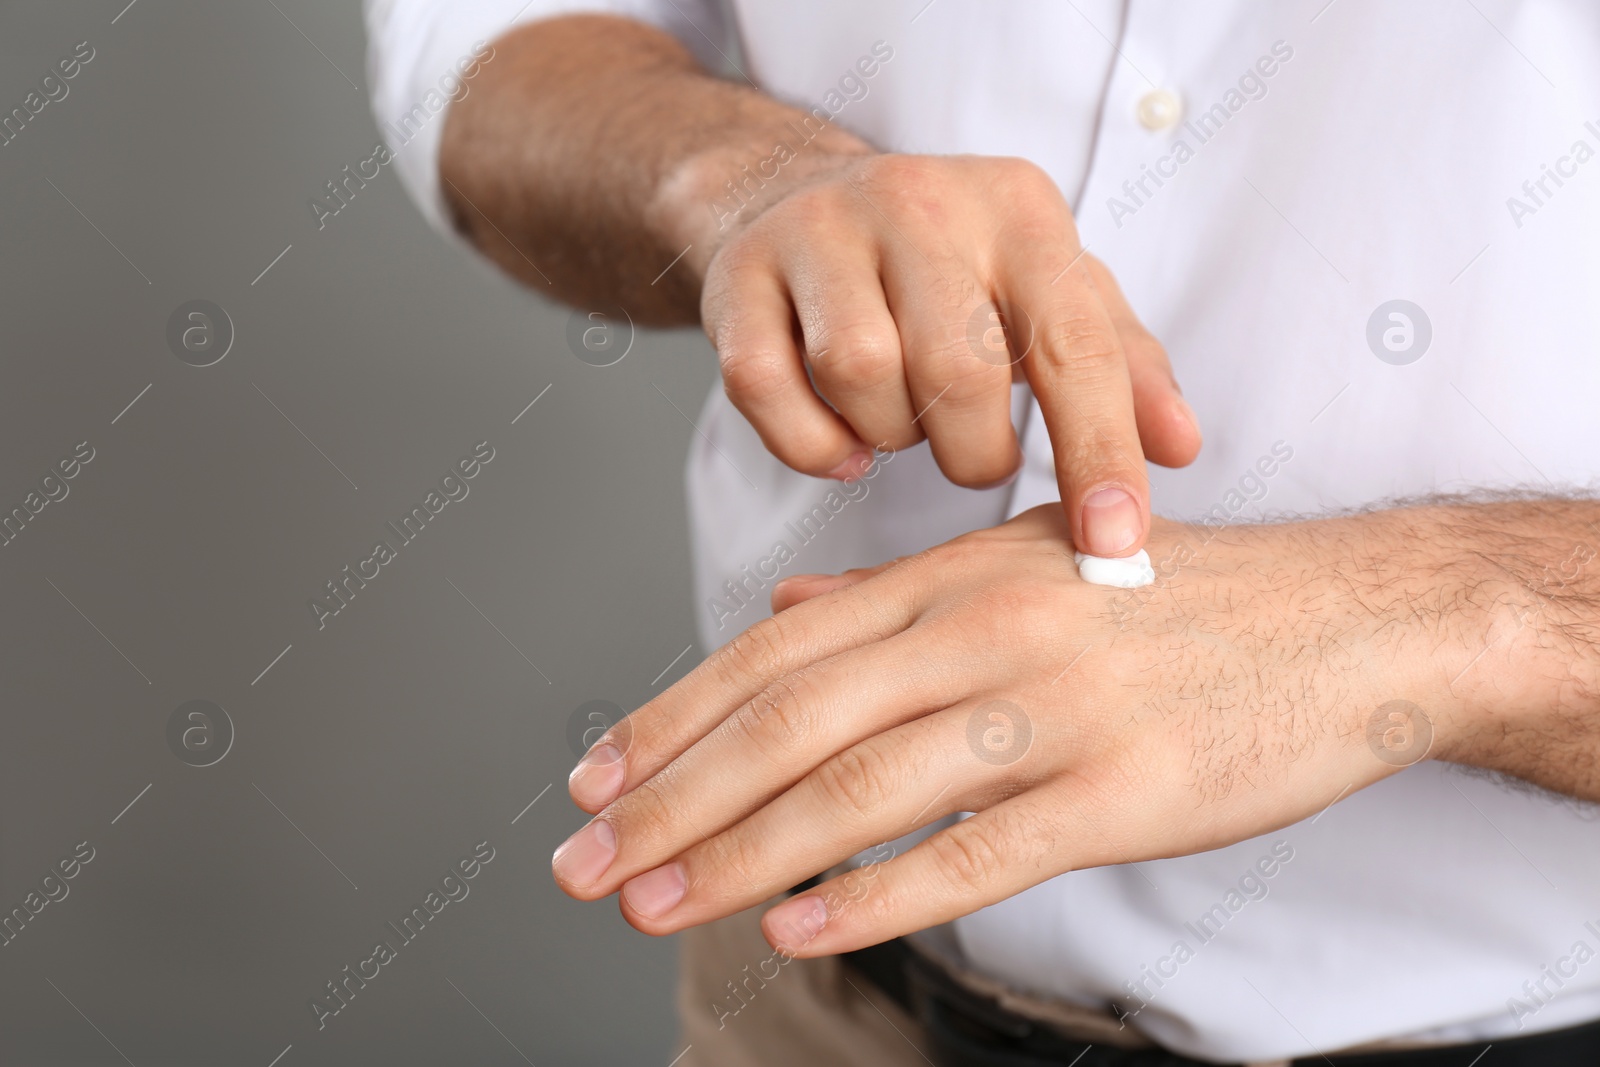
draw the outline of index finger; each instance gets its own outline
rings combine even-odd
[[[1086,554],[1113,557],[1130,555],[1142,546],[1149,531],[1148,483],[1137,425],[1128,363],[1114,323],[1078,250],[1064,271],[1058,264],[1069,259],[1061,245],[1036,252],[1022,251],[1005,266],[1002,281],[1005,297],[1031,319],[1032,344],[1022,359],[1024,372],[1038,401],[1049,436],[1061,497],[1075,545]]]

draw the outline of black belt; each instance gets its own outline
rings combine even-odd
[[[843,955],[844,961],[867,977],[922,1025],[936,1067],[1211,1067],[1216,1065],[1159,1049],[1120,1049],[1074,1040],[1048,1026],[1026,1018],[959,984],[941,967],[898,939]],[[1292,1061],[1295,1067],[1492,1067],[1600,1067],[1600,1025],[1600,1020],[1575,1028],[1473,1044],[1303,1058]]]

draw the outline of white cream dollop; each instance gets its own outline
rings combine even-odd
[[[1142,587],[1153,583],[1156,577],[1147,552],[1142,549],[1131,556],[1123,558],[1107,558],[1088,555],[1075,551],[1075,559],[1081,579],[1091,584],[1128,589]]]

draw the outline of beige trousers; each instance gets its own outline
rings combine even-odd
[[[867,1064],[877,1067],[927,1067],[920,1027],[881,991],[835,958],[788,959],[774,952],[759,931],[759,915],[777,900],[681,934],[678,1004],[684,1042],[689,1048],[677,1067],[808,1067]]]
[[[790,960],[774,952],[760,933],[759,918],[774,901],[681,934],[678,1007],[685,1050],[675,1067],[817,1067],[821,1065],[888,1067],[929,1067],[921,1027],[877,987],[835,957]],[[1102,1018],[1070,1013],[1051,1020],[1059,1029],[1095,1043],[1133,1045],[1146,1044],[1128,1031],[1119,1033]],[[1014,1009],[1036,1018],[1048,1017],[1049,1006],[999,994]],[[1287,1067],[1287,1060],[1245,1067]]]

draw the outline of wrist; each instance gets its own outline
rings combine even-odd
[[[665,246],[688,250],[681,261],[699,283],[716,252],[733,236],[771,206],[799,188],[840,173],[876,151],[864,141],[835,127],[825,127],[801,145],[801,137],[809,130],[797,118],[777,125],[780,135],[717,145],[684,158],[665,172],[646,211],[646,224],[656,231]],[[813,128],[817,120],[804,116]]]

